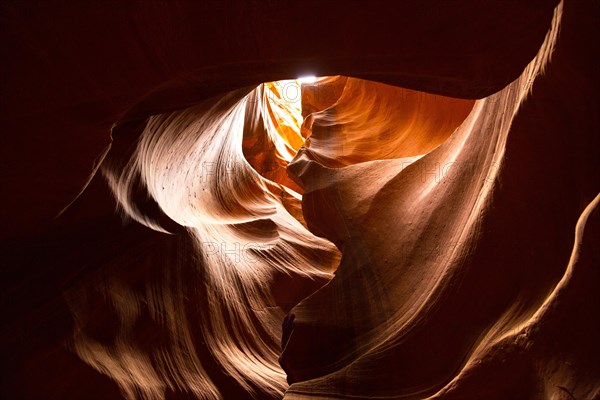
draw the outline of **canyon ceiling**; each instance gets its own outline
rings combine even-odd
[[[2,163],[2,305],[0,398],[6,399],[498,399],[600,399],[600,152],[599,1],[331,1],[173,1],[1,2],[0,11],[2,50],[0,113],[3,128]]]

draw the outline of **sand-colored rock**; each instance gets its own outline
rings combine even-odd
[[[599,5],[591,0],[537,3],[457,1],[318,4],[245,2],[234,8],[220,3],[181,1],[122,5],[7,2],[0,5],[4,50],[1,119],[6,133],[4,151],[3,283],[0,398],[16,399],[445,399],[594,399],[600,396],[600,329],[597,304],[600,173],[597,50]],[[310,73],[323,76],[314,83],[299,84],[294,78]]]

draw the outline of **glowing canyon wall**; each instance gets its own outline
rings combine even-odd
[[[599,107],[597,66],[598,2],[563,1],[532,4],[469,1],[344,4],[245,2],[236,7],[217,2],[86,4],[7,3],[2,5],[3,46],[11,57],[3,67],[2,119],[5,130],[4,162],[2,383],[0,397],[17,399],[592,399],[600,397],[600,326],[598,310],[600,215]],[[307,73],[321,75],[315,82],[301,83],[293,79]],[[305,29],[308,21],[327,20],[325,26]]]

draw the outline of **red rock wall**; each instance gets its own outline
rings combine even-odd
[[[4,178],[2,379],[0,398],[169,398],[390,398],[481,399],[596,398],[599,394],[600,327],[597,319],[599,166],[597,46],[599,7],[594,1],[535,4],[463,1],[327,5],[249,1],[232,8],[221,3],[4,3],[1,7],[4,50],[1,117],[7,135],[2,157]],[[303,128],[293,133],[282,114],[287,105],[267,101],[264,83],[309,73],[344,76],[303,88]],[[327,21],[306,30],[306,21]]]

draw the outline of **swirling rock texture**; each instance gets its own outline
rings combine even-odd
[[[120,3],[2,3],[2,43],[6,56],[2,67],[3,203],[2,399],[600,399],[600,323],[598,317],[600,206],[598,34],[599,2],[566,0],[541,3],[459,1],[347,3],[244,2],[235,5],[218,2]],[[323,76],[310,84],[293,80],[306,72]]]

